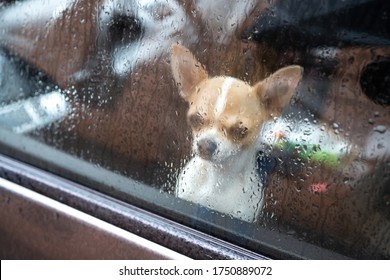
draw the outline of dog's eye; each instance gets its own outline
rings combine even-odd
[[[204,119],[202,115],[198,113],[197,113],[190,115],[188,118],[189,125],[194,129],[199,128],[204,125]]]
[[[230,129],[230,134],[231,134],[233,138],[238,140],[243,139],[247,135],[249,130],[248,129],[241,121],[240,123]]]

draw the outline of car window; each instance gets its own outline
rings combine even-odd
[[[150,0],[58,1],[28,0],[24,1],[0,1],[0,152],[62,176],[91,188],[251,250],[274,257],[286,252],[294,257],[313,257],[308,247],[340,257],[365,258],[390,258],[390,164],[389,21],[390,5],[381,0],[315,1],[168,1]]]

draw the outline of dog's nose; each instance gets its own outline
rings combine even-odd
[[[211,158],[217,149],[217,145],[215,142],[215,141],[208,139],[202,139],[197,142],[197,145],[199,154],[203,159],[207,159],[207,160],[211,159]]]

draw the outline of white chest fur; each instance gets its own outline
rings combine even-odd
[[[219,165],[195,156],[187,164],[181,172],[176,189],[176,195],[181,198],[204,206],[239,219],[250,222],[255,221],[263,205],[263,187],[256,168],[255,155],[248,158],[244,158],[246,164],[234,162],[229,164]],[[248,160],[253,162],[248,164]]]

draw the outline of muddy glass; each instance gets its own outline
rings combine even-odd
[[[1,153],[36,166],[217,237],[271,257],[317,257],[390,258],[390,44],[389,31],[390,2],[375,0],[319,1],[266,1],[258,0],[236,1],[165,1],[153,0],[115,1],[30,0],[26,1],[0,1],[0,131]]]

